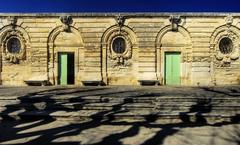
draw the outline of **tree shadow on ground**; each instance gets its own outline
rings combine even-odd
[[[207,92],[211,92],[215,93],[219,95],[221,95],[221,97],[226,96],[224,97],[228,96],[235,97],[239,97],[240,95],[240,91],[239,86],[227,86],[225,87],[202,87],[203,90]]]
[[[31,145],[42,144],[46,145],[50,144],[55,145],[74,145],[83,144],[79,141],[65,141],[55,142],[55,140],[64,137],[76,136],[89,129],[93,129],[103,125],[118,126],[129,126],[128,129],[121,132],[114,133],[114,132],[102,138],[101,140],[90,144],[97,145],[122,145],[122,139],[137,136],[139,133],[141,127],[157,129],[161,130],[156,131],[154,135],[143,142],[142,145],[161,145],[167,137],[176,134],[180,129],[205,126],[219,126],[237,123],[239,123],[239,116],[237,115],[233,117],[231,122],[222,122],[214,124],[208,124],[207,119],[201,114],[206,113],[210,113],[212,110],[211,98],[205,97],[198,99],[196,103],[190,107],[188,111],[180,112],[179,115],[181,122],[165,124],[154,123],[159,117],[151,114],[145,117],[145,120],[141,121],[128,122],[124,121],[114,121],[114,115],[118,113],[128,112],[122,108],[123,105],[134,102],[130,97],[157,96],[161,95],[161,93],[149,93],[152,95],[141,93],[136,93],[136,90],[117,90],[111,91],[110,88],[89,88],[85,89],[70,90],[66,89],[53,89],[31,93],[24,96],[20,97],[20,103],[9,105],[8,104],[2,114],[11,114],[18,110],[21,105],[20,109],[26,110],[18,115],[23,119],[27,119],[30,121],[16,121],[10,122],[9,120],[17,119],[10,116],[4,116],[3,121],[0,126],[0,130],[9,130],[5,133],[0,135],[0,144],[7,144],[8,141],[13,141],[12,145],[16,145],[23,144],[16,141],[18,140],[33,137],[31,140],[25,141],[24,145]],[[30,131],[26,131],[44,125],[50,125],[57,120],[53,117],[49,116],[46,118],[37,118],[38,114],[34,114],[32,118],[27,118],[23,115],[28,111],[38,110],[39,111],[44,111],[47,109],[49,114],[56,112],[58,110],[51,109],[52,105],[66,111],[74,111],[60,104],[53,98],[57,95],[65,95],[78,94],[77,97],[71,98],[84,103],[84,93],[90,95],[93,91],[95,95],[113,95],[120,96],[123,92],[126,96],[126,98],[113,106],[108,110],[99,111],[89,117],[92,119],[77,123],[72,123],[58,127],[54,127]],[[240,130],[236,129],[233,133],[234,135],[231,139],[227,138],[226,140],[239,144],[239,138]],[[45,103],[43,107],[34,105],[34,101],[30,100],[29,97],[37,99],[35,101],[41,101]],[[195,119],[191,120],[191,113],[195,113]],[[30,101],[30,106],[25,103]],[[26,123],[30,123],[27,125],[22,125]]]

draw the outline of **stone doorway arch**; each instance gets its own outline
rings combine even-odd
[[[156,49],[157,75],[158,79],[160,82],[160,84],[166,84],[166,78],[165,73],[166,75],[165,68],[166,70],[165,54],[168,53],[179,53],[180,55],[180,76],[179,76],[181,86],[182,85],[187,85],[191,84],[191,75],[192,49],[192,45],[189,32],[184,28],[182,26],[178,26],[178,27],[177,31],[173,31],[172,27],[173,26],[169,25],[161,29],[158,34],[156,38]]]
[[[83,70],[79,68],[81,62],[82,63],[83,63],[83,59],[84,51],[83,41],[79,31],[75,28],[71,26],[69,26],[68,31],[63,30],[63,26],[60,26],[53,29],[48,38],[48,76],[50,84],[56,85],[59,84],[59,53],[69,53],[74,54],[74,80],[75,84],[81,84],[81,74],[83,74]]]

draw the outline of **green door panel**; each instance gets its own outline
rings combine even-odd
[[[180,53],[173,52],[171,53],[165,53],[165,84],[168,85],[180,85]]]
[[[180,55],[179,53],[175,53],[172,57],[172,73],[173,71],[172,76],[172,84],[176,85],[180,85]]]
[[[60,62],[59,67],[60,65],[60,85],[66,85],[68,84],[67,79],[68,81],[68,68],[67,70],[68,66],[68,60],[67,62],[68,58],[68,55],[63,53],[62,55],[61,53],[59,58],[60,58],[59,64]]]
[[[165,83],[168,84],[172,84],[172,66],[171,68],[172,64],[172,60],[171,55],[167,54],[165,56]]]

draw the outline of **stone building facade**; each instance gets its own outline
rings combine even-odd
[[[50,85],[63,85],[70,84],[79,85],[97,83],[104,85],[136,85],[150,83],[154,83],[162,85],[182,85],[187,86],[210,85],[223,85],[240,84],[240,13],[73,13],[59,14],[50,13],[48,14],[0,14],[0,44],[1,48],[0,59],[0,79],[2,85],[26,85],[30,83],[45,81]]]

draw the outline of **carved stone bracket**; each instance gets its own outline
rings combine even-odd
[[[169,21],[171,22],[172,30],[173,31],[178,31],[178,27],[181,22],[181,20],[180,16],[172,16],[174,15],[170,16]]]
[[[70,25],[71,25],[73,21],[71,16],[67,15],[63,15],[65,16],[60,16],[60,19],[63,25],[62,24],[63,31],[68,32],[70,31]]]
[[[125,17],[120,14],[116,16],[116,21],[119,27],[122,27],[123,26],[125,21]]]
[[[116,19],[116,22],[119,28],[119,31],[121,31],[121,29],[124,25],[125,19],[125,17],[120,14],[118,15],[117,15],[115,19]]]
[[[17,17],[15,16],[9,16],[7,19],[7,20],[10,26],[11,24],[13,30],[14,29],[15,29],[17,21]]]
[[[233,17],[230,15],[229,14],[226,18],[226,25],[228,28],[232,25],[233,21]]]

